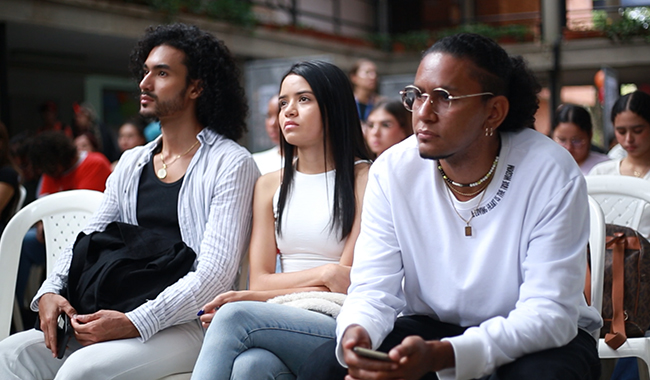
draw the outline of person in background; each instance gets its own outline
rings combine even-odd
[[[274,145],[273,147],[267,150],[253,154],[253,157],[262,175],[282,168],[284,162],[279,143],[280,128],[278,124],[278,115],[279,111],[278,100],[278,96],[276,94],[268,100],[267,112],[265,116],[265,129],[267,134]]]
[[[94,109],[90,104],[86,103],[79,104],[74,102],[73,107],[73,130],[75,138],[85,133],[93,134],[98,146],[97,152],[101,152],[111,161],[118,158],[118,154],[114,137],[110,130],[102,123],[100,122]]]
[[[4,124],[0,121],[0,235],[1,235],[8,221],[15,210],[19,197],[19,176],[10,158],[10,141],[8,132]]]
[[[22,132],[12,137],[9,142],[10,148],[10,158],[19,175],[19,181],[26,190],[27,194],[24,202],[23,207],[36,199],[38,189],[40,182],[41,173],[40,173],[34,169],[28,157],[29,147],[33,138],[26,133]]]
[[[358,59],[348,73],[351,82],[360,120],[364,127],[368,117],[379,97],[377,93],[378,79],[376,64],[368,59]]]
[[[34,138],[29,149],[29,158],[34,168],[43,173],[39,193],[39,197],[61,191],[76,189],[86,189],[100,191],[104,191],[106,180],[111,171],[110,164],[104,155],[97,152],[79,151],[71,139],[58,132],[44,132]]]
[[[124,122],[118,131],[118,146],[120,150],[120,154],[122,154],[126,151],[135,147],[145,145],[147,141],[144,134],[145,120],[142,116],[133,117]],[[117,166],[118,161],[114,161],[111,165],[113,169]]]
[[[626,157],[603,162],[593,167],[588,175],[615,175],[630,176],[650,180],[650,95],[641,91],[635,91],[619,98],[612,107],[611,118],[614,128],[615,137],[627,154]],[[641,221],[638,230],[644,237],[650,238],[650,212],[644,211],[641,217]]]
[[[365,139],[369,148],[376,157],[392,146],[402,141],[413,133],[412,126],[411,115],[404,107],[400,101],[379,100],[369,115],[364,132]]]
[[[71,127],[62,123],[58,118],[58,109],[56,104],[52,101],[48,100],[40,106],[39,111],[42,120],[42,124],[36,131],[36,135],[47,131],[51,131],[62,132],[67,136],[71,138],[73,137],[73,131]]]
[[[93,133],[89,132],[85,132],[75,137],[74,142],[78,152],[99,152],[99,143],[96,137]]]
[[[591,143],[593,132],[591,116],[587,110],[580,106],[572,104],[562,104],[556,110],[551,134],[554,141],[567,149],[579,166],[583,174],[587,175],[592,168],[598,163],[609,160],[608,156],[604,154],[596,152],[591,149]]]
[[[73,141],[62,133],[49,131],[40,134],[34,137],[29,148],[28,157],[34,170],[43,172],[38,197],[42,197],[62,191],[77,189],[86,189],[100,191],[104,191],[107,178],[111,172],[110,164],[104,155],[98,152],[78,151]],[[45,249],[42,223],[39,222],[27,232],[23,240],[17,279],[16,294],[17,298],[21,303],[24,298],[26,286],[32,266],[45,264]],[[26,315],[30,312],[26,311]]]
[[[150,142],[154,140],[159,136],[161,135],[161,124],[159,120],[152,120],[150,123],[145,126],[144,130],[144,134],[147,141],[148,142]]]
[[[611,116],[617,144],[612,148],[608,154],[612,161],[606,162],[593,168],[589,175],[627,175],[650,180],[650,95],[641,91],[635,91],[619,98],[613,106]],[[639,364],[637,358],[620,358],[617,362],[611,377],[612,380],[639,380]],[[650,212],[644,210],[637,231],[650,240]]]

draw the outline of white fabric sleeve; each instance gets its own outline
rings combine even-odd
[[[341,345],[341,338],[345,330],[352,324],[358,324],[367,330],[371,339],[373,349],[377,348],[388,334],[392,331],[396,317],[405,305],[401,285],[404,273],[401,254],[393,226],[392,212],[384,190],[387,186],[382,186],[374,165],[370,167],[369,177],[364,198],[364,205],[362,213],[361,231],[355,246],[354,264],[351,271],[351,285],[342,309],[337,319],[337,358],[344,367]]]
[[[586,267],[586,248],[589,230],[589,215],[585,180],[581,176],[575,178],[549,199],[530,236],[527,253],[522,266],[523,275],[519,298],[514,309],[505,317],[495,317],[487,320],[476,327],[470,327],[463,335],[442,339],[450,342],[454,349],[456,366],[454,379],[478,378],[492,373],[496,368],[527,354],[566,345],[577,335],[579,308],[584,302],[583,291]]]

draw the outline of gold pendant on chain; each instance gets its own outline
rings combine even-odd
[[[167,174],[166,167],[164,166],[158,170],[156,174],[159,179],[163,179],[166,178]]]

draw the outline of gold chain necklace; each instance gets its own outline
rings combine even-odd
[[[159,179],[163,179],[166,178],[167,174],[167,168],[170,164],[171,165],[177,161],[178,159],[187,154],[195,147],[199,144],[199,143],[198,139],[188,150],[183,153],[179,155],[176,155],[172,161],[168,164],[165,163],[163,156],[163,152],[161,151],[160,155],[160,159],[162,163],[162,168],[159,169],[156,173],[156,174]]]
[[[465,236],[470,237],[472,236],[472,231],[471,222],[475,215],[475,213],[478,209],[487,191],[487,187],[481,191],[482,193],[477,205],[471,213],[470,219],[465,219],[459,212],[456,208],[453,200],[451,196],[451,191],[448,191],[452,188],[447,184],[447,190],[446,192],[454,210],[461,220],[466,223],[465,230]]]

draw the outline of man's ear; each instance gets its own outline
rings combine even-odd
[[[196,99],[201,95],[203,90],[202,81],[198,79],[196,79],[191,81],[189,86],[188,87],[188,88],[190,99]]]
[[[485,122],[487,127],[491,128],[492,130],[496,130],[503,122],[508,114],[509,108],[509,102],[507,98],[502,95],[498,95],[488,100],[489,111],[488,116]]]

